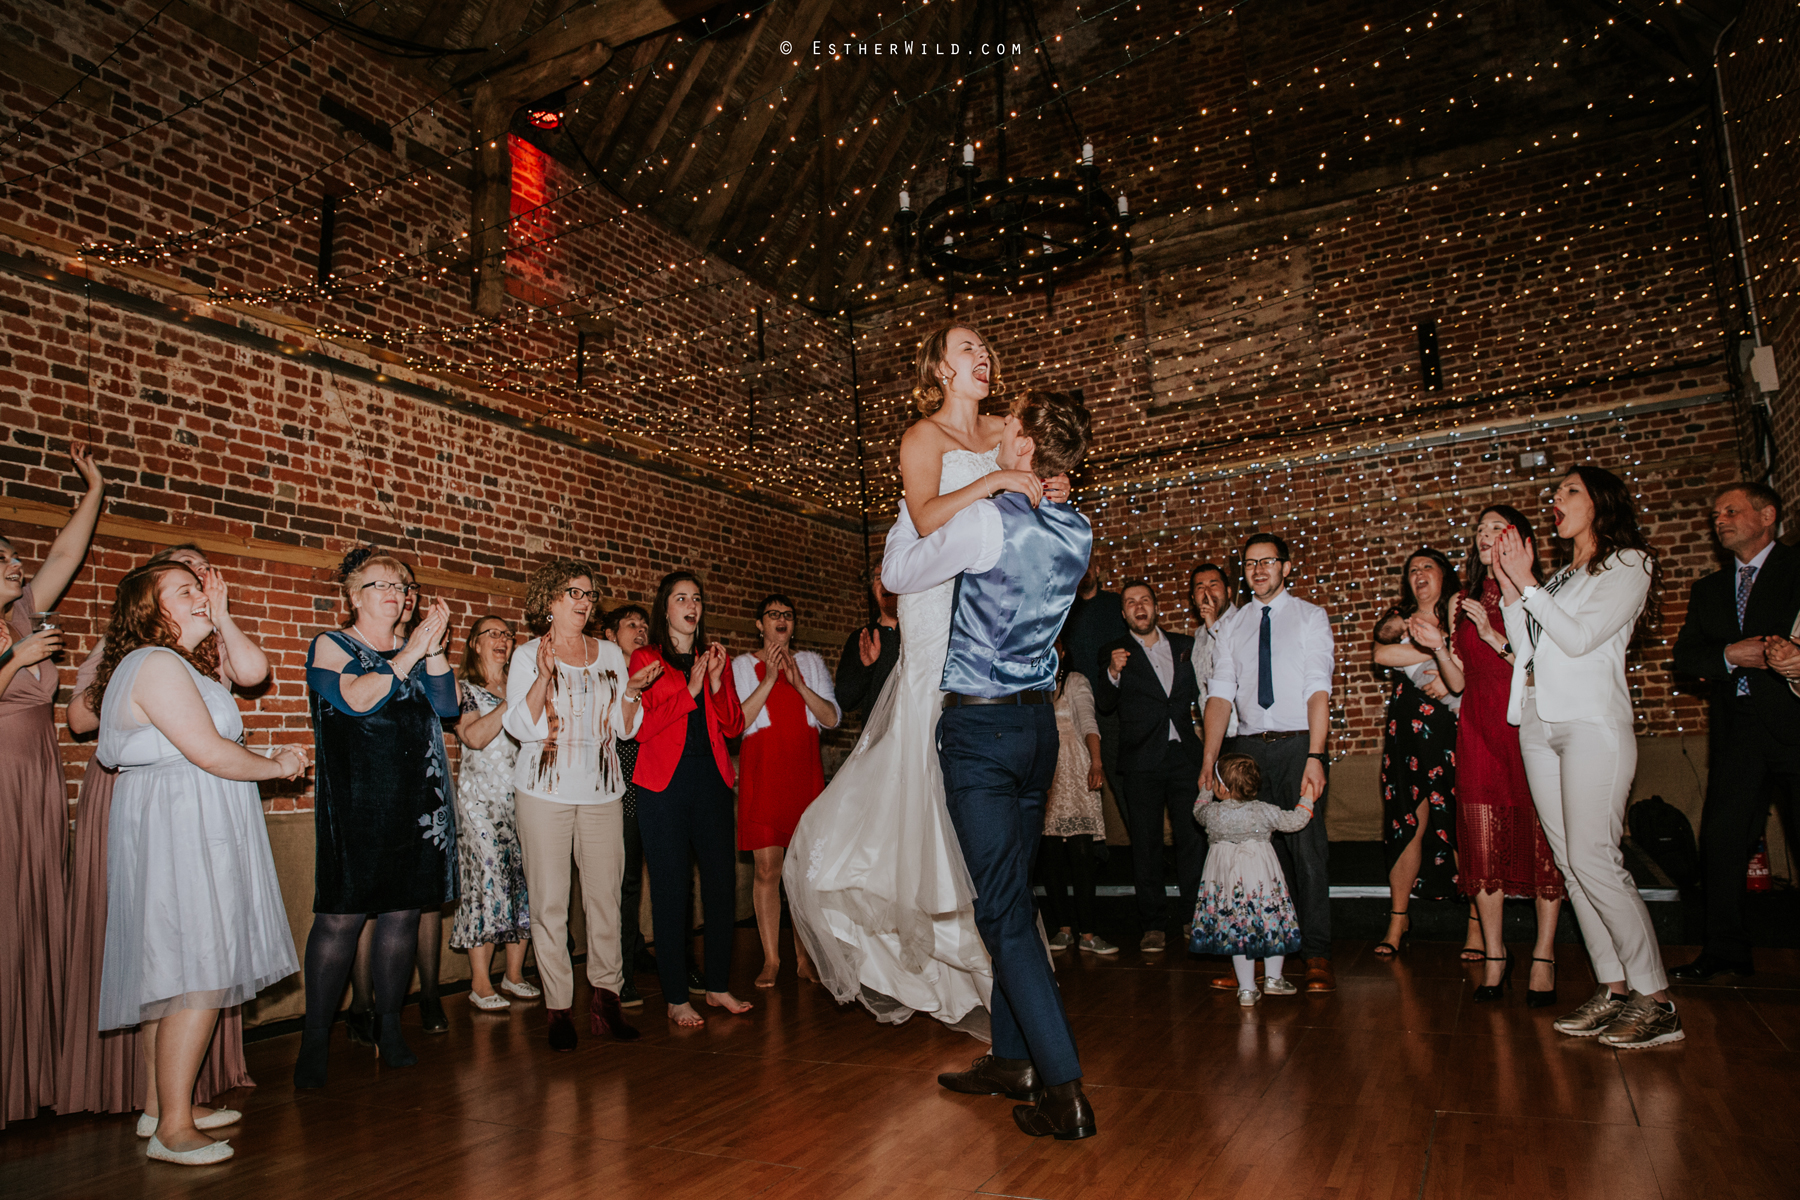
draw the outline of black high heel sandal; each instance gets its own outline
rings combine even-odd
[[[1396,915],[1406,917],[1406,929],[1399,936],[1397,945],[1384,940],[1378,943],[1372,948],[1372,952],[1378,957],[1385,959],[1393,959],[1405,945],[1410,932],[1410,916],[1408,910],[1389,910],[1387,915],[1392,916]]]
[[[1485,951],[1479,948],[1466,946],[1459,953],[1460,961],[1470,963],[1482,961],[1485,955]],[[1480,936],[1479,917],[1471,915],[1468,919],[1469,923],[1476,926],[1477,935]]]
[[[1553,983],[1551,989],[1541,991],[1528,988],[1526,994],[1526,1006],[1532,1008],[1536,1008],[1552,1006],[1556,1003],[1557,995],[1554,979],[1555,960],[1533,956],[1531,961],[1547,963],[1553,966]]]
[[[1506,965],[1498,983],[1494,985],[1482,985],[1477,987],[1473,996],[1474,1002],[1487,1002],[1501,999],[1508,984],[1513,966],[1513,961],[1510,954],[1498,957],[1483,955],[1483,961],[1505,961]]]

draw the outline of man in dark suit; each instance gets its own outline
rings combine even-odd
[[[1691,962],[1669,972],[1677,981],[1696,982],[1727,974],[1752,974],[1751,946],[1743,917],[1747,862],[1765,825],[1771,789],[1789,805],[1800,792],[1800,699],[1769,666],[1766,645],[1791,634],[1800,605],[1800,551],[1774,541],[1782,504],[1777,493],[1759,482],[1729,486],[1714,502],[1713,523],[1720,545],[1732,556],[1727,568],[1705,576],[1693,585],[1685,620],[1675,646],[1676,671],[1713,681],[1708,784],[1700,834],[1707,928],[1701,953]]]
[[[1191,663],[1193,639],[1186,635],[1159,630],[1156,595],[1151,585],[1140,579],[1121,588],[1123,613],[1129,633],[1101,649],[1102,669],[1095,678],[1096,707],[1100,713],[1116,713],[1119,726],[1119,767],[1125,786],[1125,816],[1131,840],[1136,904],[1143,932],[1139,950],[1157,953],[1165,949],[1168,910],[1163,871],[1163,815],[1167,812],[1172,828],[1183,919],[1191,920],[1205,860],[1205,840],[1192,814],[1205,750],[1195,728],[1192,710],[1200,694]]]

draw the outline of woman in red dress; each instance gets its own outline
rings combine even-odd
[[[746,722],[739,763],[738,849],[752,852],[755,859],[754,908],[765,955],[764,967],[755,982],[758,987],[774,988],[779,971],[780,891],[784,853],[802,813],[824,789],[819,730],[835,728],[841,718],[830,673],[819,654],[791,649],[791,639],[798,617],[793,604],[785,595],[766,596],[759,606],[757,621],[762,637],[762,649],[735,658],[732,671]],[[798,972],[802,978],[814,978],[801,940],[794,940]]]
[[[1507,723],[1506,712],[1513,667],[1500,613],[1500,590],[1492,574],[1493,547],[1503,529],[1515,526],[1526,545],[1535,549],[1531,522],[1514,508],[1495,504],[1480,513],[1453,645],[1464,674],[1458,740],[1457,830],[1460,890],[1475,900],[1485,949],[1484,977],[1474,996],[1477,1001],[1499,999],[1511,965],[1502,937],[1502,909],[1505,896],[1535,900],[1537,924],[1527,996],[1527,1005],[1538,1008],[1555,1003],[1555,936],[1565,889],[1529,793],[1519,746],[1519,729]]]

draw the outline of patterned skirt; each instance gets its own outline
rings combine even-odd
[[[1191,951],[1198,954],[1241,955],[1255,959],[1298,953],[1302,943],[1297,915],[1274,849],[1268,840],[1241,842],[1213,841],[1206,860],[1194,915]]]

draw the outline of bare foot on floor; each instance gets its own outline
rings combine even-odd
[[[797,975],[801,980],[814,983],[820,983],[821,981],[810,963],[797,964]]]
[[[777,984],[779,969],[779,961],[766,963],[762,971],[755,980],[755,986],[759,988],[774,988]]]
[[[698,1027],[704,1025],[704,1019],[694,1008],[691,1003],[670,1004],[668,1008],[668,1019],[680,1027]]]
[[[708,1004],[713,1006],[720,1007],[735,1015],[749,1011],[753,1007],[751,1003],[739,1000],[728,992],[708,992],[705,997]]]

